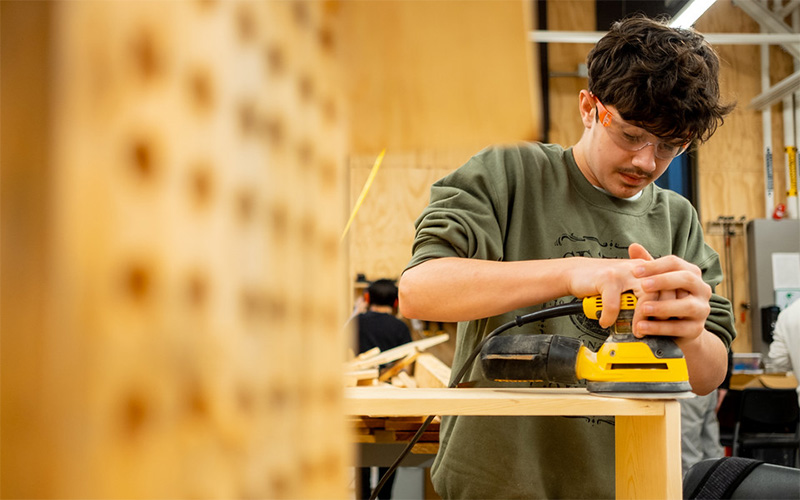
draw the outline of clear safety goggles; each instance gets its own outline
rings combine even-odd
[[[596,96],[592,94],[597,106],[598,118],[614,143],[622,149],[633,152],[639,151],[648,146],[654,146],[654,154],[656,158],[663,160],[670,160],[686,151],[690,141],[679,144],[674,142],[661,140],[656,136],[640,128],[626,123],[620,118],[613,115],[601,102]]]

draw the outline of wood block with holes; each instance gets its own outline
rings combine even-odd
[[[346,215],[344,163],[347,136],[335,48],[340,22],[335,11],[318,2],[197,1],[185,2],[2,2],[2,122],[16,124],[13,138],[3,126],[3,293],[3,422],[1,496],[11,498],[285,498],[345,497],[351,444],[342,408],[341,372],[346,288],[338,234]],[[4,290],[18,290],[9,303]]]

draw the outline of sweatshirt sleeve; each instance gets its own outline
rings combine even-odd
[[[413,255],[407,269],[430,259],[447,256],[495,260],[503,259],[502,232],[501,226],[505,217],[504,210],[498,210],[497,184],[504,184],[502,169],[494,161],[491,169],[486,167],[485,155],[478,154],[455,171],[432,185],[429,205],[424,210],[416,222],[416,235],[412,249]]]

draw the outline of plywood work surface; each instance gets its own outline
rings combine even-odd
[[[616,415],[664,416],[664,401],[622,399],[593,396],[584,389],[516,388],[433,388],[399,389],[391,387],[355,387],[345,389],[346,412],[351,415],[392,416],[437,415]]]

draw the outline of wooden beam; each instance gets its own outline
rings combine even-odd
[[[389,350],[384,351],[376,356],[367,359],[351,361],[345,365],[347,371],[359,370],[382,365],[402,358],[415,351],[422,351],[439,344],[446,342],[449,338],[449,334],[443,334],[437,336],[407,343]]]
[[[451,368],[432,354],[428,353],[423,353],[417,358],[414,369],[414,374],[418,387],[427,388],[445,388],[449,386],[449,381],[451,373]]]

